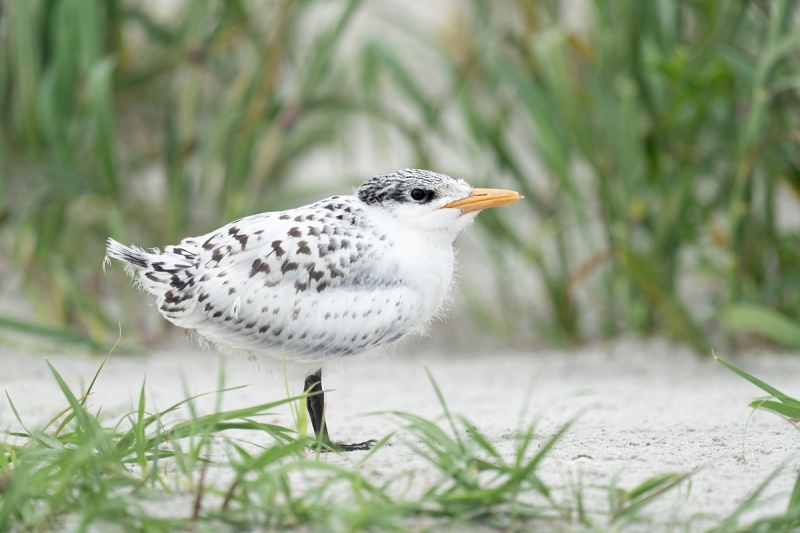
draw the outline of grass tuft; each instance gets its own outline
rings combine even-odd
[[[574,420],[547,436],[536,433],[536,423],[525,424],[509,444],[489,437],[464,416],[451,412],[432,375],[427,372],[443,412],[437,421],[400,411],[384,412],[401,426],[383,438],[374,450],[355,460],[310,452],[315,442],[291,429],[260,420],[283,404],[300,410],[306,395],[230,410],[215,409],[207,414],[196,412],[193,402],[203,394],[191,396],[159,412],[148,411],[145,380],[132,410],[115,421],[86,410],[86,402],[108,360],[104,360],[85,393],[74,393],[54,366],[47,364],[68,406],[40,429],[28,426],[7,394],[8,402],[21,430],[6,434],[0,448],[0,530],[40,530],[121,528],[129,530],[168,531],[179,529],[249,530],[306,528],[323,531],[396,531],[475,527],[509,531],[543,529],[634,531],[655,524],[647,509],[690,478],[688,472],[656,475],[629,489],[610,484],[591,487],[592,495],[581,485],[563,487],[547,483],[539,472]],[[776,478],[776,470],[736,510],[708,531],[792,531],[799,523],[800,481],[794,486],[786,513],[742,525],[743,516],[760,505],[765,488]],[[407,454],[432,466],[436,474],[420,482],[411,471],[387,477],[379,472],[386,454]],[[221,376],[218,398],[240,387],[225,387]],[[174,416],[182,408],[190,415],[176,421]],[[606,507],[595,495],[605,494]]]
[[[312,160],[362,161],[352,155],[369,148],[378,162],[386,153],[403,154],[407,165],[432,168],[468,178],[474,185],[506,185],[524,192],[527,201],[480,215],[497,287],[490,296],[468,293],[475,320],[494,332],[509,336],[533,332],[558,344],[630,333],[671,335],[705,354],[708,334],[721,331],[730,342],[756,335],[783,346],[798,347],[800,231],[784,214],[797,208],[800,177],[797,80],[799,37],[796,2],[740,2],[657,0],[650,2],[587,2],[576,26],[556,1],[461,2],[433,27],[389,8],[352,0],[332,5],[310,1],[258,3],[231,1],[185,2],[174,19],[164,22],[142,5],[120,0],[33,0],[0,10],[4,44],[0,49],[0,234],[0,251],[20,276],[37,318],[31,323],[0,316],[0,327],[99,347],[114,320],[102,297],[112,289],[136,334],[152,335],[123,279],[96,277],[106,237],[160,247],[251,213],[299,205],[332,190],[342,192],[342,184],[302,185],[294,178]],[[520,273],[530,273],[542,282],[541,299],[520,288]],[[702,295],[684,290],[689,277],[706,288]],[[364,124],[372,137],[387,141],[363,147]],[[356,173],[352,165],[338,175]]]
[[[751,407],[774,413],[784,418],[799,429],[798,422],[800,422],[800,401],[785,394],[732,364],[718,357],[712,350],[712,354],[717,362],[745,379],[769,394],[768,398],[757,399],[750,403]]]
[[[102,363],[85,393],[75,394],[54,366],[47,364],[68,405],[41,429],[28,428],[9,397],[9,404],[22,430],[7,434],[0,455],[0,530],[56,530],[73,526],[79,529],[117,527],[133,530],[162,531],[192,528],[261,529],[288,529],[301,527],[329,531],[404,531],[410,528],[434,529],[443,524],[477,525],[511,531],[525,530],[533,524],[569,525],[580,515],[580,524],[594,524],[597,516],[607,516],[615,524],[632,515],[680,481],[675,475],[659,477],[628,492],[607,488],[619,504],[612,511],[576,509],[576,502],[542,480],[537,471],[572,423],[544,438],[536,434],[534,423],[526,427],[514,440],[512,453],[505,451],[466,418],[450,411],[432,376],[431,382],[439,397],[446,426],[406,412],[387,413],[403,426],[382,439],[377,447],[356,462],[331,460],[327,454],[309,453],[314,439],[300,438],[294,430],[258,420],[281,405],[301,406],[305,395],[245,408],[196,413],[192,402],[203,395],[191,396],[163,410],[150,414],[146,400],[146,380],[133,409],[114,422],[86,410],[86,402],[107,360]],[[439,474],[419,487],[404,474],[387,478],[373,476],[380,453],[396,453],[397,449],[385,448],[390,439],[403,441],[412,454],[431,464]],[[191,417],[174,421],[178,409],[187,409]],[[226,394],[240,387],[223,388],[210,394]],[[242,435],[249,435],[263,443],[251,443]]]

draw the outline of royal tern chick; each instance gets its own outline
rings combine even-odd
[[[334,196],[303,207],[247,216],[203,236],[184,239],[180,244],[149,252],[108,239],[107,257],[124,261],[144,289],[155,296],[160,313],[169,321],[218,346],[224,352],[237,352],[280,363],[306,376],[305,389],[316,394],[309,397],[307,407],[317,439],[326,446],[345,451],[369,449],[375,440],[354,444],[332,444],[325,424],[321,374],[326,364],[395,342],[414,332],[421,332],[448,297],[454,270],[454,240],[482,209],[505,205],[523,198],[513,191],[473,188],[462,180],[424,170],[406,169],[367,180],[353,196]]]

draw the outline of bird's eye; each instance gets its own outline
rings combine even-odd
[[[420,202],[427,200],[429,200],[431,196],[430,192],[422,189],[414,189],[410,192],[410,196],[412,200]]]

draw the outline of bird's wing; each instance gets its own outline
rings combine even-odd
[[[414,319],[422,304],[422,298],[399,279],[384,255],[390,245],[377,229],[369,225],[363,211],[348,199],[334,197],[313,205],[279,213],[266,213],[241,219],[205,236],[186,240],[176,247],[168,247],[164,254],[192,255],[192,272],[179,282],[183,290],[172,287],[172,300],[180,300],[180,313],[171,312],[168,297],[161,308],[164,315],[177,325],[195,330],[201,336],[231,349],[273,353],[278,357],[286,356],[294,361],[313,362],[357,353],[397,340],[419,326]]]

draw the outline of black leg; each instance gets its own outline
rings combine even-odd
[[[320,440],[322,444],[330,446],[331,444],[324,419],[324,394],[322,391],[322,382],[321,384],[322,373],[321,369],[316,372],[306,377],[304,390],[309,393],[319,393],[311,396],[307,400],[307,409],[314,431],[316,437]]]
[[[378,442],[374,440],[369,440],[361,443],[347,444],[333,444],[329,437],[327,427],[324,416],[324,395],[322,387],[322,371],[320,368],[318,371],[306,377],[305,382],[305,391],[311,393],[319,393],[308,397],[307,402],[307,409],[314,431],[316,437],[323,447],[323,449],[330,449],[338,451],[350,451],[369,450]]]

